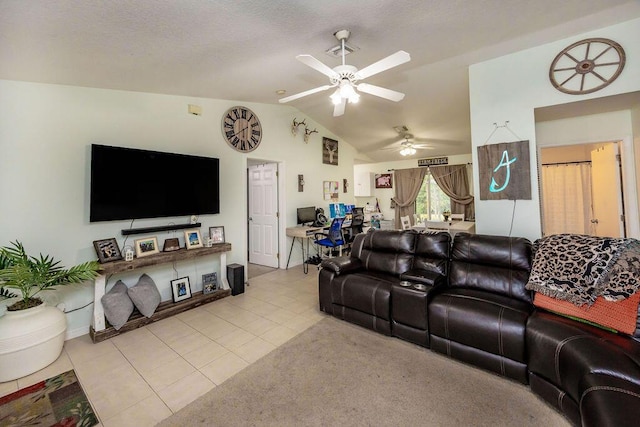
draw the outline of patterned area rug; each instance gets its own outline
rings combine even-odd
[[[71,370],[62,374],[53,377],[0,398],[0,426],[27,426],[88,427],[97,425],[98,421],[89,402],[78,381],[75,372]]]

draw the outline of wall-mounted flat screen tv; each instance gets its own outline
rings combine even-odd
[[[91,149],[90,222],[190,215],[215,214],[220,213],[219,190],[219,159],[214,158],[92,144]]]

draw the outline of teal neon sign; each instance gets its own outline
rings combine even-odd
[[[493,171],[495,174],[501,167],[506,167],[506,174],[504,183],[499,187],[493,176],[491,179],[491,182],[489,187],[489,191],[493,193],[497,193],[502,191],[508,186],[510,178],[510,165],[515,162],[518,158],[509,159],[508,151],[504,150],[502,154],[501,160],[497,167]]]

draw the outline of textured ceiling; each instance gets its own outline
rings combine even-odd
[[[419,157],[470,152],[470,136],[467,65],[640,16],[640,3],[636,0],[424,0],[420,1],[342,0],[240,0],[232,1],[190,0],[0,0],[0,78],[6,79],[277,104],[276,90],[285,89],[289,95],[329,83],[326,77],[295,60],[296,54],[310,54],[331,67],[341,62],[323,52],[338,43],[332,34],[341,28],[352,30],[349,43],[359,49],[347,56],[347,63],[362,68],[401,49],[410,53],[412,61],[365,80],[369,83],[406,93],[405,99],[397,104],[364,93],[358,105],[348,105],[345,115],[334,119],[328,93],[322,92],[291,102],[313,121],[321,124],[374,160],[388,160],[398,155],[393,151],[377,151],[400,139],[392,126],[407,125],[419,144],[435,143],[433,149],[418,152]]]

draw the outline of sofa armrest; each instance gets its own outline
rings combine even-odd
[[[361,260],[355,257],[341,256],[343,257],[338,257],[326,259],[321,262],[321,267],[331,271],[338,275],[352,272],[360,269],[364,266]]]
[[[400,279],[412,282],[419,283],[431,286],[438,286],[442,284],[446,284],[446,276],[434,271],[422,269],[415,269],[404,272],[400,275]]]

